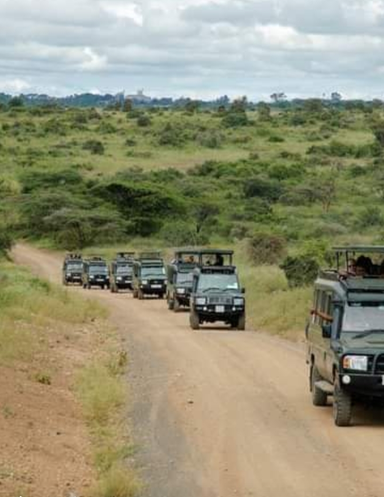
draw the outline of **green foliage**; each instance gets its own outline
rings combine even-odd
[[[288,256],[280,266],[284,271],[290,286],[291,287],[302,287],[313,283],[317,276],[320,267],[319,264],[315,258],[307,255],[302,255],[296,257]]]
[[[285,256],[287,249],[286,241],[282,236],[265,232],[258,232],[253,234],[251,238],[248,241],[248,255],[252,263],[257,265],[270,264],[277,264]]]
[[[140,127],[149,127],[151,124],[152,123],[151,119],[148,115],[142,114],[144,115],[140,115],[137,119],[137,125]]]
[[[96,155],[104,155],[105,151],[105,148],[102,142],[98,140],[88,140],[84,143],[83,148],[83,150],[87,150],[91,152],[91,154]]]
[[[23,98],[19,96],[20,97],[14,96],[16,97],[11,98],[9,102],[8,103],[9,108],[19,108],[24,106],[24,102]]]
[[[383,225],[383,216],[381,210],[376,206],[366,206],[359,214],[356,224],[358,229],[365,229],[371,227],[378,227]]]
[[[3,256],[12,248],[13,242],[13,238],[10,231],[10,228],[5,226],[0,226],[0,256],[3,255]]]

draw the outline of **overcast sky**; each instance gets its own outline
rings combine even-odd
[[[384,0],[139,0],[135,2],[120,0],[0,0],[0,91],[13,93],[26,92],[45,92],[56,96],[88,91],[113,93],[123,90],[129,93],[143,87],[146,94],[157,96],[187,96],[208,98],[227,94],[233,97],[245,94],[254,99],[266,99],[272,92],[283,91],[289,96],[320,96],[336,90],[349,97],[384,97]]]

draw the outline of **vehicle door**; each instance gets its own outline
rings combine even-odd
[[[320,374],[324,376],[326,372],[326,361],[327,355],[326,350],[328,341],[330,345],[330,340],[323,338],[323,324],[325,324],[324,319],[318,314],[325,311],[327,304],[327,291],[318,287],[315,291],[313,305],[307,334],[310,354],[314,357],[314,362]]]

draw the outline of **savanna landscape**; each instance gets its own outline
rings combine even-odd
[[[209,109],[192,100],[180,108],[137,107],[130,102],[105,108],[30,106],[17,97],[0,106],[0,370],[2,398],[0,404],[0,496],[128,497],[142,494],[160,497],[150,478],[165,492],[161,497],[251,495],[275,496],[288,485],[287,495],[335,496],[329,481],[303,480],[290,464],[282,469],[281,481],[263,480],[262,473],[277,470],[258,463],[265,452],[282,453],[286,461],[295,453],[305,468],[315,457],[309,440],[294,448],[283,424],[298,430],[308,408],[297,400],[303,385],[304,372],[297,381],[287,379],[290,396],[282,388],[285,359],[294,371],[299,370],[296,354],[302,350],[305,323],[311,307],[312,285],[320,267],[332,266],[332,245],[352,243],[384,243],[384,108],[382,102],[307,100],[270,105],[249,103],[245,97]],[[246,289],[248,329],[258,340],[260,372],[255,365],[247,332],[236,347],[228,332],[222,332],[229,342],[220,351],[214,333],[201,339],[190,334],[187,355],[180,342],[186,316],[178,315],[173,322],[161,302],[147,303],[147,315],[141,314],[127,295],[113,297],[59,288],[62,257],[68,250],[112,258],[117,251],[159,249],[169,261],[176,246],[222,247],[234,249],[241,282]],[[339,476],[340,487],[349,481],[351,495],[378,495],[380,474],[376,465],[372,470],[372,493],[367,493],[362,479],[352,478],[353,464],[346,469],[337,459],[346,447],[339,445],[321,460],[320,468]],[[246,440],[237,438],[236,423],[250,429],[254,415],[267,425],[279,426],[280,445],[258,433],[260,446],[247,460],[244,451]],[[260,394],[265,404],[254,413],[251,399],[244,407],[244,419],[234,410],[228,423],[225,396],[233,405],[246,403],[237,386],[251,396],[253,378],[259,374],[267,381]],[[194,472],[200,456],[209,452],[209,438],[221,441],[204,469]],[[321,440],[314,443],[320,453],[329,440],[313,420],[303,428],[308,436],[313,427]],[[227,433],[207,431],[216,415]],[[233,364],[236,374],[218,375],[219,364]],[[151,456],[139,454],[143,440],[153,448]],[[279,378],[267,380],[271,360]],[[153,325],[156,337],[148,331],[133,339],[135,329],[150,330]],[[166,379],[162,387],[148,381],[160,375]],[[237,371],[236,356],[243,353],[242,367]],[[319,484],[319,493],[310,494],[312,482]],[[144,365],[138,358],[150,356],[154,358]],[[156,456],[163,466],[164,478],[155,462]],[[366,436],[374,443],[374,428]],[[218,357],[211,365],[209,351]],[[284,396],[288,407],[275,399]],[[370,466],[365,458],[362,473]],[[47,416],[38,414],[42,405]],[[240,478],[235,465],[242,467]],[[253,467],[260,465],[255,478]]]

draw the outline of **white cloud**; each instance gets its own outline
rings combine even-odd
[[[255,98],[278,88],[290,94],[320,94],[337,90],[347,94],[364,93],[381,94],[382,55],[384,46],[384,0],[54,0],[26,0],[0,0],[0,86],[27,91],[31,88],[42,91],[75,92],[91,88],[101,88],[112,92],[125,88],[128,92],[144,86],[148,93],[167,95],[171,94],[216,95],[225,93],[236,95],[246,93]]]
[[[31,87],[30,83],[24,80],[20,79],[4,79],[0,78],[0,92],[7,92],[13,94],[20,94],[20,93],[28,91]]]

